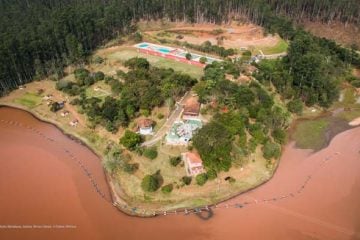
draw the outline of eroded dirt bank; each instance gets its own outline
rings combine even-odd
[[[110,195],[100,162],[88,149],[69,139],[53,126],[40,122],[27,113],[19,110],[0,107],[0,239],[232,239],[360,239],[360,170],[360,127],[342,133],[335,137],[328,147],[314,154],[307,150],[294,149],[291,144],[286,147],[278,170],[271,181],[256,189],[231,200],[221,205],[221,209],[215,209],[211,218],[205,221],[194,215],[175,215],[146,219],[129,217],[121,213],[106,200]],[[24,225],[71,225],[66,228],[10,229],[5,225]],[[241,208],[226,208],[226,204],[241,203]],[[69,149],[74,154],[72,159],[63,149]],[[56,144],[47,139],[56,139]],[[40,131],[44,136],[40,135],[35,131]]]

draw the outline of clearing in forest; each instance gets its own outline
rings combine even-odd
[[[226,25],[204,24],[187,24],[183,23],[173,24],[166,24],[161,30],[155,26],[160,24],[147,23],[143,22],[140,27],[144,32],[150,36],[161,39],[173,40],[177,40],[181,42],[186,42],[199,45],[206,41],[210,41],[214,45],[218,44],[226,48],[247,49],[252,51],[257,55],[260,48],[265,54],[273,54],[285,52],[287,48],[287,43],[278,36],[276,35],[266,35],[262,27],[251,24],[234,24]]]

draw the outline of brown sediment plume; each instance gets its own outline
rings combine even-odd
[[[358,204],[360,197],[360,162],[359,158],[360,142],[360,128],[351,129],[336,136],[328,147],[314,154],[309,151],[294,148],[293,143],[286,146],[277,172],[269,182],[258,188],[225,202],[220,209],[213,209],[207,222],[196,216],[179,214],[147,219],[130,217],[120,212],[101,198],[81,168],[63,149],[68,149],[89,168],[101,190],[106,192],[107,185],[99,159],[87,148],[71,140],[56,128],[48,124],[40,122],[27,113],[14,109],[0,108],[0,119],[14,122],[14,124],[5,124],[0,120],[0,239],[169,239],[296,239],[360,239],[360,208]],[[308,178],[309,174],[313,174],[305,189],[299,194],[283,199],[280,197],[298,190]],[[21,228],[11,229],[5,226],[24,224],[45,227],[32,229]],[[240,208],[225,207],[245,202],[253,202]],[[276,195],[277,200],[263,202],[264,199],[273,199]],[[56,145],[46,139],[56,139]],[[17,124],[25,125],[30,128],[20,128]],[[58,225],[69,225],[65,228],[59,228]],[[52,226],[47,229],[44,225]]]

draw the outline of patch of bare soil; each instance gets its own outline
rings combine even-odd
[[[360,30],[359,26],[352,24],[345,25],[339,22],[335,22],[328,24],[317,22],[306,21],[301,24],[305,27],[304,28],[312,33],[317,36],[326,38],[334,40],[339,43],[343,44],[347,46],[356,45],[360,49]]]
[[[249,48],[257,46],[274,46],[279,42],[279,37],[271,35],[265,36],[264,32],[262,27],[252,24],[236,24],[226,25],[204,24],[188,24],[180,23],[166,29],[165,31],[174,34],[169,38],[176,38],[176,35],[181,35],[184,37],[179,41],[186,41],[190,43],[196,44],[200,44],[206,41],[209,41],[213,44],[218,44],[220,38],[224,40],[220,40],[222,46],[230,48]],[[162,31],[157,30],[155,31],[147,31],[146,33],[154,36]]]
[[[355,77],[359,77],[360,79],[360,69],[353,69],[353,74]]]

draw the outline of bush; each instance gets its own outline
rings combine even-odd
[[[142,140],[140,135],[131,131],[127,130],[126,130],[124,135],[120,140],[120,144],[121,144],[125,147],[130,150],[134,150],[141,142]]]
[[[357,87],[355,88],[360,88],[360,78],[359,80],[355,80],[351,82],[352,86]]]
[[[191,60],[192,59],[192,55],[190,53],[186,53],[185,57],[186,57],[187,60]]]
[[[125,171],[127,173],[132,174],[138,170],[139,166],[139,164],[137,163],[132,164],[126,163],[125,163],[123,167],[123,171]]]
[[[148,158],[152,160],[156,158],[158,155],[158,153],[156,147],[151,147],[153,148],[147,148],[143,151],[143,155]]]
[[[217,178],[217,172],[213,169],[209,169],[211,170],[207,171],[206,175],[207,175],[208,180],[213,180]]]
[[[200,63],[205,64],[207,62],[207,58],[205,57],[201,57],[199,60]]]
[[[279,158],[281,153],[281,149],[279,145],[270,141],[268,141],[263,147],[263,154],[264,158],[269,160],[273,158]]]
[[[150,65],[150,64],[147,59],[143,58],[134,57],[136,58],[132,58],[126,61],[124,64],[125,67],[129,67],[131,69],[149,69]]]
[[[143,41],[143,37],[141,33],[139,32],[135,32],[131,37],[132,41],[133,40],[137,43],[142,42]]]
[[[140,114],[144,116],[144,117],[148,117],[150,115],[150,111],[147,109],[140,109]]]
[[[99,56],[95,56],[93,60],[94,63],[97,64],[101,64],[105,61],[104,60],[103,58]]]
[[[54,102],[50,105],[50,109],[52,112],[56,112],[61,109],[60,104],[58,102]]]
[[[141,185],[142,189],[147,192],[153,192],[157,191],[157,190],[160,186],[160,184],[158,178],[154,175],[146,175],[143,179]]]
[[[166,194],[167,193],[171,193],[173,189],[173,184],[169,184],[164,186],[161,188],[161,191]]]
[[[175,157],[171,157],[170,160],[170,164],[175,167],[181,162],[181,157],[179,156]]]
[[[299,99],[294,100],[290,101],[287,105],[287,107],[290,112],[295,113],[299,115],[301,115],[303,110],[303,104],[301,100]]]
[[[284,130],[280,129],[275,129],[272,133],[272,135],[275,141],[276,142],[280,144],[284,144],[286,139],[286,132]]]
[[[103,165],[106,171],[110,174],[114,174],[116,172],[120,165],[120,162],[118,158],[106,158],[104,162],[103,160]]]
[[[185,177],[181,177],[183,178],[181,179],[184,184],[186,185],[190,185],[192,181],[192,177],[188,176],[183,176]]]
[[[207,174],[205,173],[203,173],[196,176],[196,183],[200,186],[202,186],[207,182],[208,178]]]
[[[95,81],[99,81],[104,80],[105,76],[105,74],[103,72],[99,71],[95,73],[94,77]]]
[[[71,103],[69,104],[74,105],[79,105],[80,103],[80,99],[79,98],[75,98],[69,102]]]
[[[70,82],[66,80],[59,80],[56,84],[56,89],[62,91],[63,89],[67,89],[70,85]]]
[[[75,79],[81,82],[85,80],[85,78],[89,77],[90,72],[86,69],[84,68],[80,68],[78,69],[77,69],[74,71]]]
[[[235,183],[236,179],[232,177],[229,177],[228,179],[229,183]]]
[[[160,113],[157,115],[158,119],[163,119],[164,118],[164,114]]]

